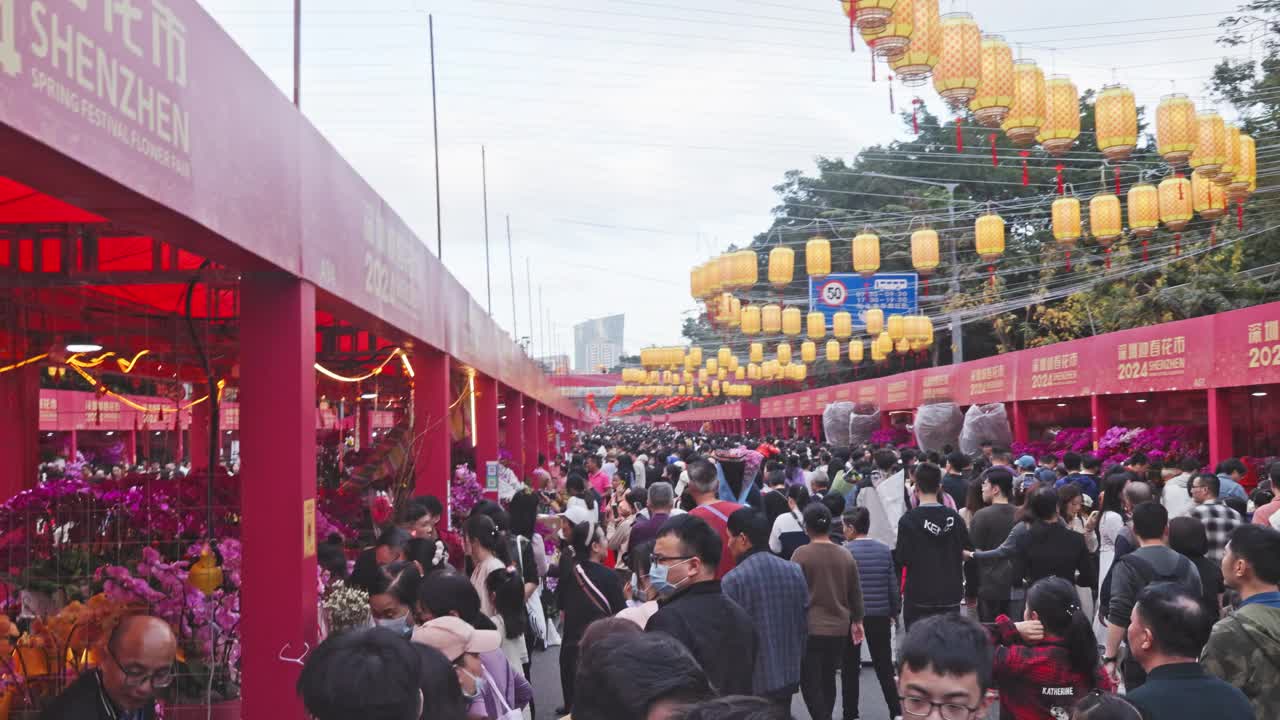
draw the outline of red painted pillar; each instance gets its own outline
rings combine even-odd
[[[450,382],[451,360],[448,354],[424,346],[415,351],[413,361],[415,372],[414,384],[413,425],[414,446],[416,447],[414,495],[432,495],[448,505],[449,485],[451,476],[449,411],[451,386]]]
[[[541,445],[539,438],[540,417],[542,409],[539,403],[531,398],[523,397],[524,408],[523,445],[525,452],[524,462],[521,466],[521,472],[527,477],[537,464],[538,457],[541,453]]]
[[[498,381],[478,373],[474,376],[475,390],[475,425],[477,435],[474,439],[475,459],[476,465],[475,469],[482,486],[486,486],[486,462],[498,460],[499,412],[497,408],[500,394]],[[491,492],[486,491],[486,495],[497,498],[496,488]]]
[[[148,428],[142,431],[142,458],[144,462],[151,462],[151,442],[154,432]]]
[[[358,405],[357,424],[357,429],[358,449],[367,449],[371,448],[373,444],[372,435],[372,407],[376,400],[368,400],[357,398]]]
[[[184,449],[184,429],[182,419],[182,412],[175,409],[174,414],[175,440],[175,445],[173,459],[173,463],[181,463],[185,456]]]
[[[1105,396],[1099,395],[1092,395],[1090,398],[1091,416],[1091,424],[1093,444],[1093,449],[1096,451],[1103,436],[1109,428],[1109,416],[1108,409],[1105,402]]]
[[[127,460],[131,466],[136,466],[138,458],[137,448],[138,442],[138,432],[136,428],[127,432],[126,448]]]
[[[34,363],[0,374],[0,497],[6,500],[21,491],[34,486],[37,480],[37,468],[39,461],[39,377],[42,369],[38,363]],[[74,461],[74,452],[70,460]]]
[[[547,407],[543,406],[539,406],[538,421],[536,432],[537,432],[537,445],[539,454],[550,460],[553,454],[551,449],[552,445],[549,435],[552,429],[551,425],[553,412]]]
[[[73,429],[69,433],[69,439],[68,462],[74,462],[78,450],[77,431]]]
[[[1029,426],[1027,414],[1027,409],[1024,403],[1018,401],[1010,402],[1010,418],[1012,427],[1013,441],[1019,443],[1027,443],[1029,439]]]
[[[501,402],[506,406],[499,412],[500,417],[505,415],[504,426],[504,434],[502,445],[512,456],[512,467],[519,477],[523,477],[525,465],[523,434],[524,416],[523,397],[521,393],[511,388],[505,388]]]
[[[281,652],[295,657],[316,644],[317,614],[315,511],[315,288],[308,283],[287,277],[247,274],[242,281],[241,348],[271,348],[271,352],[243,352],[240,357],[242,449],[244,483],[242,529],[244,549],[242,591],[242,713],[244,717],[301,720],[307,717],[294,689],[300,667],[277,659]]]
[[[204,468],[208,465],[209,449],[209,426],[211,419],[211,400],[207,400],[192,407],[190,411],[189,449],[193,469]],[[215,441],[220,452],[221,433],[219,433]]]
[[[823,428],[820,416],[810,416],[811,424],[812,439],[820,443],[823,438]]]
[[[1215,466],[1220,462],[1234,456],[1231,419],[1230,394],[1226,389],[1211,388],[1207,392],[1208,404],[1209,466]]]

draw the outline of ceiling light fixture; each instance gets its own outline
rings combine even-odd
[[[1149,401],[1145,398],[1140,398],[1136,399],[1136,403],[1142,404],[1146,403]]]
[[[360,396],[360,399],[367,400],[373,400],[377,398],[377,393],[373,392],[365,393]]]
[[[1055,405],[1058,407],[1067,407],[1068,404],[1064,402],[1060,402]]]
[[[1265,397],[1268,393],[1264,391],[1259,390],[1251,393],[1252,397]]]
[[[103,346],[95,341],[87,335],[77,334],[68,337],[65,348],[68,353],[90,353],[102,351]]]

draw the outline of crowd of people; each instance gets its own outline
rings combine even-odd
[[[1003,448],[985,446],[980,457],[886,447],[834,448],[813,441],[692,434],[638,425],[609,425],[579,438],[562,463],[542,463],[523,481],[508,476],[499,499],[481,501],[461,524],[465,558],[451,558],[439,536],[448,511],[436,497],[411,499],[350,568],[340,546],[321,545],[320,564],[369,596],[369,628],[334,632],[308,656],[297,690],[317,720],[462,720],[535,718],[533,684],[559,686],[564,704],[541,714],[583,720],[783,720],[798,693],[811,720],[858,720],[862,711],[891,718],[1101,720],[1259,719],[1280,717],[1280,509],[1270,493],[1280,466],[1246,500],[1241,463],[1230,460],[1208,474],[1192,459],[1173,469],[1154,467],[1140,454],[1110,469],[1089,454],[1014,458]],[[126,646],[79,693],[108,699],[120,717],[131,717],[165,679],[154,657],[131,665]],[[532,656],[558,643],[560,676],[532,676]],[[878,692],[861,693],[865,648]]]

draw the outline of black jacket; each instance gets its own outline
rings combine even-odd
[[[102,688],[99,671],[93,670],[83,674],[48,706],[40,715],[40,720],[117,720],[122,714],[116,709]],[[143,720],[155,720],[156,716],[154,705],[143,710]]]
[[[1086,547],[1084,536],[1060,522],[1052,523],[1033,523],[1030,539],[1020,572],[1028,587],[1036,581],[1046,577],[1057,576],[1083,587],[1093,587],[1096,582],[1096,571]]]
[[[972,547],[965,524],[958,513],[940,504],[920,505],[905,513],[899,522],[897,545],[894,551],[895,561],[899,570],[906,568],[907,574],[903,589],[903,604],[917,607],[936,608],[958,606],[963,597],[963,550]]]
[[[702,666],[712,684],[720,695],[751,695],[753,674],[757,651],[757,637],[751,619],[741,607],[722,593],[720,581],[703,581],[680,590],[662,602],[659,611],[647,622],[646,631],[666,632],[681,642]]]

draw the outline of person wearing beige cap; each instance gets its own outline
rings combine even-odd
[[[481,716],[494,720],[521,717],[520,709],[532,700],[532,691],[527,681],[517,672],[513,672],[501,652],[501,635],[495,630],[478,630],[459,618],[443,615],[413,629],[412,641],[438,649],[454,666],[466,700],[472,703],[468,714],[473,717]],[[488,665],[500,661],[505,670],[492,673]]]

